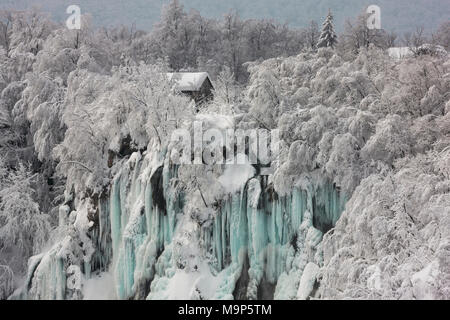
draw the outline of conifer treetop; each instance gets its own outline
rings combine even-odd
[[[337,36],[334,30],[333,21],[333,16],[331,12],[331,10],[329,10],[328,14],[323,24],[322,25],[322,31],[318,41],[317,47],[319,48],[326,47],[332,47],[332,48],[336,45],[337,41]]]

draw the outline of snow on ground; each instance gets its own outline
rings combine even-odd
[[[410,48],[408,47],[393,47],[388,49],[388,54],[391,58],[402,59],[400,58],[410,57],[414,55]]]
[[[422,270],[416,273],[411,277],[411,281],[413,285],[413,290],[415,298],[421,300],[430,300],[434,299],[434,285],[438,276],[439,270],[439,265],[436,260],[428,265]]]
[[[85,282],[83,292],[84,300],[115,300],[116,298],[114,286],[114,280],[112,274],[108,273],[102,273],[90,279]]]
[[[187,272],[184,270],[178,270],[175,274],[169,281],[165,294],[167,299],[172,300],[179,300],[198,299],[200,298],[199,293],[202,299],[211,299],[214,295],[222,281],[221,276],[215,277],[211,274],[210,269],[207,263],[203,262],[199,267],[198,272]]]

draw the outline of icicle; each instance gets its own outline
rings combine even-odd
[[[241,190],[224,198],[214,218],[199,229],[205,256],[212,255],[210,268],[220,281],[215,298],[229,299],[236,295],[241,298],[296,298],[304,268],[309,262],[320,266],[320,258],[317,254],[317,246],[326,232],[336,224],[345,205],[346,199],[331,183],[325,182],[314,184],[307,180],[293,189],[290,195],[279,197],[267,184],[267,178],[252,178]],[[109,196],[100,196],[98,203],[98,225],[90,232],[96,248],[91,260],[81,261],[79,265],[84,271],[84,276],[88,280],[91,271],[108,271],[112,273],[117,297],[121,299],[140,298],[161,298],[161,292],[176,273],[177,267],[174,258],[174,241],[178,224],[184,210],[184,199],[176,187],[177,167],[163,164],[149,157],[133,155],[113,180]],[[30,267],[28,284],[32,287],[27,296],[35,298],[64,299],[70,290],[66,289],[66,270],[64,254],[57,253],[64,247],[64,242],[41,257]],[[60,211],[60,225],[70,225],[71,214],[68,219],[68,208],[62,207]]]

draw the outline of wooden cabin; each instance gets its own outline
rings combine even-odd
[[[213,92],[214,88],[211,80],[207,72],[200,72],[196,73],[192,72],[181,72],[179,73],[169,73],[167,74],[169,81],[174,83],[175,90],[180,92],[192,98],[198,106],[213,99]]]

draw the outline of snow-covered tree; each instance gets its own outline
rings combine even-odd
[[[326,47],[330,47],[334,48],[337,43],[337,36],[334,30],[333,21],[333,16],[330,10],[323,24],[322,31],[319,37],[317,45],[318,48]]]
[[[9,266],[5,265],[1,265],[1,260],[0,263],[0,300],[4,300],[7,299],[14,289],[14,274],[12,270]]]
[[[304,37],[305,35],[307,45],[310,50],[315,50],[317,47],[318,41],[320,34],[319,27],[316,21],[312,20],[309,24],[307,28],[303,31]]]
[[[8,257],[8,264],[16,266],[22,271],[24,270],[28,257],[39,252],[42,248],[48,238],[51,229],[48,215],[41,212],[38,204],[34,199],[33,179],[36,177],[22,164],[19,164],[16,170],[10,170],[3,181],[0,192],[0,251],[3,257]]]
[[[441,24],[441,25],[433,36],[433,37],[435,44],[437,44],[443,46],[448,52],[450,49],[450,22],[448,21]]]
[[[230,69],[226,67],[219,74],[215,82],[214,101],[218,106],[227,106],[227,108],[234,108],[234,104],[238,104],[241,92],[241,89],[237,83],[236,84],[235,78]]]

